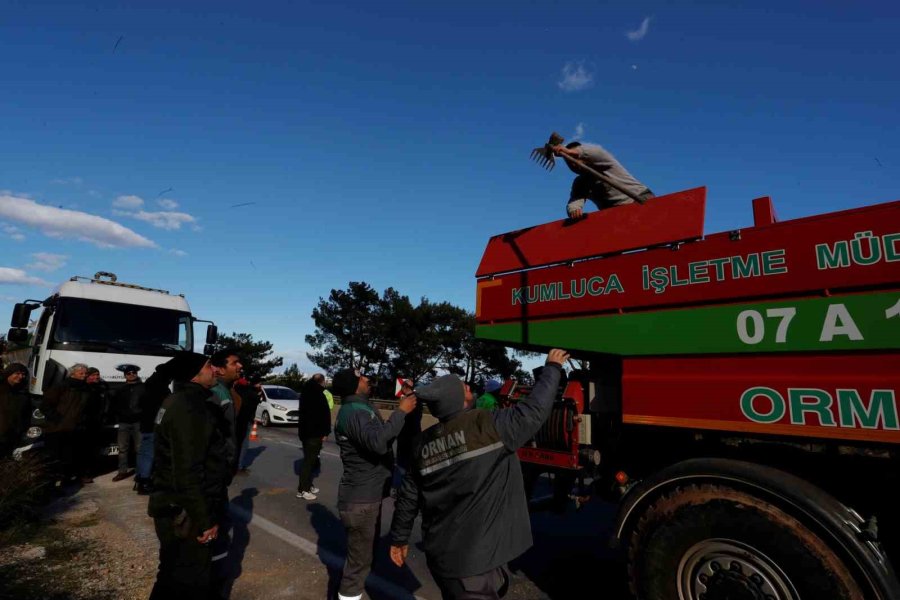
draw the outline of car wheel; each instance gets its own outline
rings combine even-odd
[[[656,500],[641,517],[629,540],[628,561],[629,580],[633,593],[642,600],[668,600],[674,598],[690,600],[762,599],[769,600],[864,600],[864,594],[844,560],[819,536],[785,511],[754,496],[725,486],[705,484],[679,487]]]
[[[271,424],[269,413],[267,411],[263,411],[262,415],[261,424],[264,427],[269,427]]]

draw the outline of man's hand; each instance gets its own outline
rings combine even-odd
[[[404,545],[400,546],[392,545],[390,548],[390,556],[393,563],[398,567],[402,567],[408,554],[408,545]]]
[[[546,364],[556,364],[561,367],[570,359],[570,355],[567,351],[559,349],[552,349],[548,354]]]
[[[402,397],[399,402],[398,407],[399,410],[407,414],[411,413],[415,409],[417,402],[417,398],[414,393],[409,395]]]
[[[568,211],[569,218],[574,219],[579,219],[583,217],[583,208],[573,208]]]
[[[198,537],[197,536],[197,541],[202,544],[206,544],[217,538],[218,529],[218,525],[214,525],[213,527],[205,531]]]

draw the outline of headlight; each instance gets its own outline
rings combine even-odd
[[[26,433],[26,437],[30,439],[34,439],[40,437],[42,434],[42,429],[39,427],[29,427]]]
[[[279,404],[273,403],[271,405],[274,409],[282,411],[286,411],[288,409],[284,406]]]

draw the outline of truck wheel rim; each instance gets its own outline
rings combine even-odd
[[[796,589],[782,569],[766,555],[748,544],[729,539],[707,539],[696,544],[686,551],[679,564],[677,578],[679,600],[723,600],[727,598],[734,600],[800,600]]]

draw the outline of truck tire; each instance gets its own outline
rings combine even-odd
[[[865,595],[845,563],[820,537],[788,513],[749,494],[726,486],[707,484],[697,484],[678,487],[659,498],[643,513],[629,539],[628,556],[628,573],[632,592],[641,600],[864,600]]]

